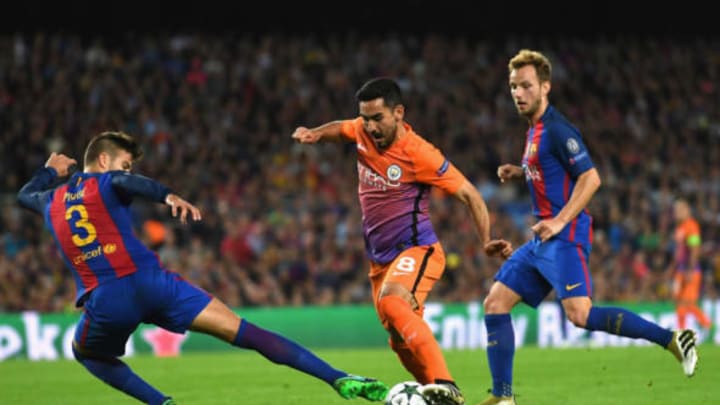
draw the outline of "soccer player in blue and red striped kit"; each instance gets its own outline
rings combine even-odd
[[[170,205],[173,217],[178,217],[182,223],[201,220],[201,213],[197,208],[158,182],[131,172],[133,164],[142,157],[142,150],[132,137],[122,132],[104,132],[93,138],[85,149],[84,172],[73,173],[64,184],[53,187],[57,179],[69,176],[69,168],[77,162],[62,154],[53,153],[45,164],[18,193],[19,204],[43,215],[67,266],[72,271],[77,287],[76,306],[84,308],[77,326],[73,342],[74,357],[91,373],[111,386],[145,403],[167,405],[176,403],[171,397],[161,392],[136,375],[119,357],[123,355],[127,340],[140,323],[151,323],[177,333],[193,330],[214,336],[238,347],[255,350],[274,363],[285,365],[311,375],[328,383],[344,398],[362,397],[374,401],[383,401],[388,389],[381,381],[353,375],[334,368],[297,343],[258,327],[237,315],[221,301],[163,267],[155,253],[142,244],[133,232],[130,205],[135,196]]]
[[[600,185],[601,180],[579,131],[548,102],[551,85],[551,65],[548,59],[538,51],[522,50],[509,61],[509,86],[517,110],[529,123],[521,166],[510,164],[499,166],[497,175],[502,182],[515,178],[525,178],[530,190],[534,215],[538,221],[532,228],[535,237],[516,250],[495,275],[495,282],[484,301],[485,321],[488,336],[487,355],[493,382],[492,395],[479,405],[515,405],[512,387],[512,372],[514,352],[514,333],[510,315],[511,309],[521,301],[535,308],[554,288],[568,318],[574,325],[592,331],[596,330],[632,338],[643,338],[671,351],[681,363],[685,374],[691,377],[695,370],[697,355],[695,346],[696,336],[692,330],[670,331],[622,308],[594,306],[592,302],[592,281],[588,266],[592,240],[592,219],[585,208]]]

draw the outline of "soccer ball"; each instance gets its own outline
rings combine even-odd
[[[386,397],[385,404],[388,405],[427,405],[424,397],[420,394],[419,389],[422,385],[420,383],[413,381],[406,381],[394,385],[389,391]]]

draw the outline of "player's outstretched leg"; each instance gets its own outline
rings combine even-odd
[[[353,398],[360,397],[375,401],[383,400],[389,388],[383,383],[373,379],[351,375],[343,371],[334,368],[304,347],[280,335],[258,327],[243,319],[233,342],[235,346],[254,350],[276,364],[283,364],[318,378],[331,385],[343,398]]]
[[[372,401],[383,401],[387,395],[389,388],[387,385],[380,381],[370,378],[353,375],[347,375],[349,376],[339,378],[333,382],[333,386],[340,396],[347,399],[351,399],[359,397]]]
[[[462,394],[456,385],[452,383],[440,383],[438,384],[430,384],[424,385],[418,390],[425,399],[428,405],[465,405],[465,400]]]
[[[615,307],[599,307],[593,306],[590,310],[585,328],[589,330],[602,330],[612,334],[634,338],[643,338],[653,342],[671,351],[682,365],[685,375],[690,376],[694,374],[697,362],[696,335],[694,331],[687,329],[683,329],[675,332],[665,329],[654,323],[646,320],[630,311]]]
[[[111,386],[147,404],[156,405],[174,405],[175,403],[171,398],[164,395],[139,377],[122,361],[113,357],[99,357],[86,355],[80,352],[73,343],[73,352],[77,361],[81,363],[88,371],[101,380]]]
[[[691,377],[694,375],[698,360],[696,345],[697,336],[695,332],[689,329],[673,331],[672,339],[667,346],[667,348],[677,359],[681,364],[684,372],[686,376]]]

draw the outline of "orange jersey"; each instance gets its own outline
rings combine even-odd
[[[438,242],[429,217],[429,198],[431,186],[435,186],[450,194],[456,193],[466,178],[443,155],[436,147],[415,133],[407,123],[403,123],[406,133],[402,138],[398,139],[386,150],[378,150],[371,136],[364,131],[362,118],[343,121],[341,132],[343,137],[357,144],[357,164],[359,180],[358,191],[362,215],[367,254],[374,263],[389,264],[399,253],[412,246],[429,245]]]
[[[675,259],[677,267],[677,270],[682,271],[688,270],[690,266],[691,249],[701,244],[700,228],[698,222],[691,218],[690,217],[677,226],[674,234],[675,246]],[[693,270],[700,270],[698,265]]]

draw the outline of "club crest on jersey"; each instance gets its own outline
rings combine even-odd
[[[569,138],[566,143],[566,146],[569,152],[573,154],[577,154],[579,152],[580,148],[580,147],[577,141],[573,138]]]
[[[525,155],[528,157],[535,155],[537,152],[537,144],[535,143],[529,142],[531,143],[528,143],[526,148]]]
[[[396,181],[401,178],[402,174],[402,169],[396,164],[391,164],[387,169],[386,174],[388,179],[392,181]]]

